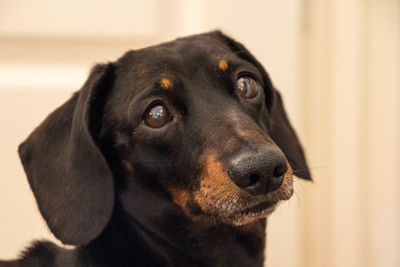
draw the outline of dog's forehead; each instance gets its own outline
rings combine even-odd
[[[231,51],[227,45],[220,39],[213,35],[206,34],[202,35],[196,35],[183,38],[177,39],[173,41],[164,43],[154,46],[142,49],[144,53],[149,52],[159,56],[163,56],[172,55],[176,57],[180,55],[182,59],[193,57],[197,57],[199,55],[214,55],[219,54],[230,53]]]
[[[235,56],[233,52],[224,42],[215,36],[211,35],[197,35],[179,39],[169,42],[137,50],[132,51],[124,55],[119,62],[123,62],[124,67],[129,69],[130,72],[140,76],[156,75],[162,72],[175,72],[175,74],[186,72],[190,70],[196,70],[200,65],[211,66],[216,66],[222,69],[226,69],[228,65],[228,58],[234,58]]]

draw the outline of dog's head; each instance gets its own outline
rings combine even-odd
[[[245,47],[219,32],[213,32],[180,39],[167,43],[127,53],[116,62],[95,67],[83,87],[67,102],[51,114],[28,138],[19,148],[20,156],[40,210],[52,232],[64,243],[84,244],[100,234],[109,221],[117,198],[130,204],[124,204],[135,216],[134,207],[151,201],[154,194],[180,210],[192,221],[209,222],[232,225],[244,225],[264,217],[273,211],[279,201],[289,199],[293,191],[293,173],[301,178],[310,179],[310,174],[299,142],[286,116],[280,95],[275,89],[261,64],[249,53]],[[130,201],[140,193],[134,193],[139,187],[150,195]]]

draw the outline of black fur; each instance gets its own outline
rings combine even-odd
[[[271,193],[264,196],[253,196],[238,187],[234,188],[238,203],[229,209],[223,205],[216,205],[209,211],[196,196],[203,190],[213,190],[221,185],[211,179],[211,189],[201,184],[210,174],[210,170],[224,177],[234,156],[261,152],[262,148],[284,154],[296,175],[302,178],[311,179],[302,149],[285,113],[280,95],[274,88],[264,68],[244,46],[219,32],[212,32],[179,39],[171,42],[127,53],[116,62],[96,66],[83,86],[72,98],[52,113],[19,147],[20,157],[40,211],[53,234],[65,244],[76,245],[75,250],[64,249],[48,242],[36,242],[14,262],[0,262],[0,266],[256,266],[263,266],[266,218],[258,218],[242,225],[230,223],[225,215],[257,198],[264,198],[275,204],[291,196]],[[144,115],[153,101],[164,102],[174,119],[168,125],[158,129],[152,129],[143,123]],[[254,100],[246,101],[239,98],[235,90],[236,78],[244,73],[259,82],[264,90]],[[220,191],[212,191],[213,201],[228,201],[223,186]],[[165,88],[159,81],[164,78],[168,79],[172,88]],[[227,66],[218,66],[219,60],[225,60]],[[292,189],[290,183],[285,190]],[[247,130],[251,135],[246,139]],[[238,133],[245,130],[244,136]]]

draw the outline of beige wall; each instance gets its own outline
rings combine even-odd
[[[346,266],[390,267],[400,266],[400,98],[400,3],[396,0],[331,0],[285,1],[191,0],[109,1],[84,1],[72,0],[67,2],[42,0],[32,2],[4,0],[0,2],[0,126],[0,258],[13,258],[31,239],[52,238],[38,212],[16,153],[17,146],[42,119],[82,84],[93,63],[115,59],[128,49],[137,48],[189,34],[219,28],[246,44],[268,70],[275,84],[283,93],[289,114],[304,144],[314,176],[315,183],[296,182],[296,195],[271,216],[268,232],[268,265],[293,267]]]

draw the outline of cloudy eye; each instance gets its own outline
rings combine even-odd
[[[237,88],[239,96],[244,99],[251,99],[255,98],[258,94],[260,90],[260,86],[259,83],[252,78],[247,76],[242,76],[244,77],[240,77],[237,81]]]
[[[158,104],[153,106],[145,113],[144,120],[145,124],[152,128],[160,128],[165,125],[169,122],[171,121],[171,116],[168,110],[165,105],[161,104]]]

